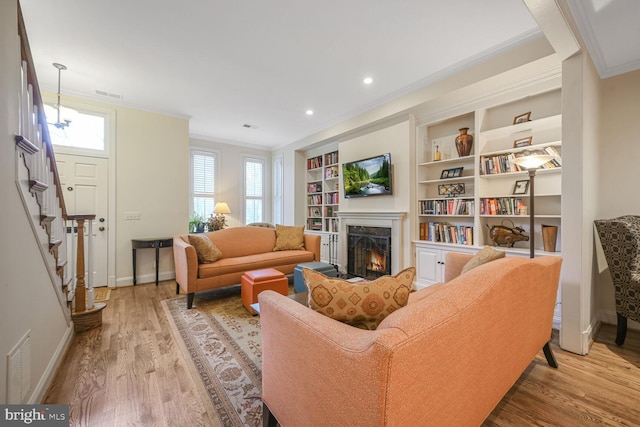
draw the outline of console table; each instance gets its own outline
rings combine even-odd
[[[159,280],[159,248],[173,247],[173,238],[147,238],[143,239],[132,239],[133,273],[133,285],[136,285],[136,250],[139,249],[155,248],[155,256],[156,278],[155,282],[157,287]]]

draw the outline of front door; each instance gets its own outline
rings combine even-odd
[[[108,159],[95,157],[70,155],[55,153],[56,162],[68,215],[95,214],[96,218],[92,224],[93,259],[92,266],[92,283],[94,287],[107,286],[108,282],[107,260],[108,256],[108,170]],[[88,224],[85,222],[85,259],[88,260],[87,253],[89,247],[88,242]],[[85,260],[85,268],[89,266],[89,262]],[[86,280],[90,280],[87,274]]]

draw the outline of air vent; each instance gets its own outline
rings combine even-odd
[[[105,91],[99,90],[95,90],[95,93],[99,95],[108,97],[121,100],[123,99],[123,96],[118,94],[112,93]]]
[[[246,123],[242,125],[244,128],[251,129],[258,129],[258,126],[250,124],[249,124]]]

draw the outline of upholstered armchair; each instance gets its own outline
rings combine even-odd
[[[596,220],[595,224],[612,279],[615,291],[615,298],[617,318],[617,329],[616,344],[622,346],[625,340],[627,327],[627,318],[636,321],[640,321],[640,216],[627,215],[616,218],[604,220]]]

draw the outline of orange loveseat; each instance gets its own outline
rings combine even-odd
[[[408,304],[386,317],[374,331],[363,330],[335,321],[275,292],[265,291],[259,295],[263,349],[263,365],[262,378],[265,425],[297,426],[478,426],[493,410],[543,347],[549,365],[557,366],[548,345],[562,259],[558,257],[526,258],[505,258],[490,262],[458,276],[462,267],[472,255],[448,253],[446,260],[446,275],[453,280],[412,293]]]
[[[195,292],[213,289],[238,284],[243,273],[247,271],[266,268],[274,268],[287,275],[292,274],[296,266],[301,263],[316,261],[320,261],[320,243],[321,239],[320,235],[304,234],[304,250],[273,251],[276,243],[276,230],[271,228],[246,226],[229,228],[201,234],[210,239],[222,253],[222,258],[212,263],[199,264],[195,248],[191,245],[187,234],[175,236],[173,240],[173,249],[177,284],[176,293],[182,288],[187,294],[187,307],[192,308]]]

